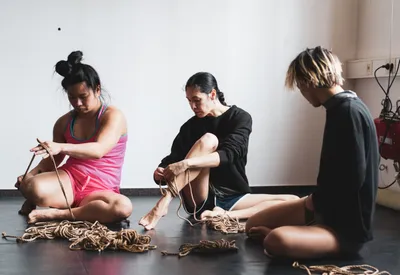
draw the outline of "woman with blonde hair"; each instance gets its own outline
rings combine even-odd
[[[291,89],[297,87],[308,102],[315,107],[323,106],[326,110],[326,119],[317,185],[313,193],[299,200],[288,201],[275,205],[256,214],[249,218],[246,225],[246,231],[250,236],[257,235],[262,237],[265,253],[271,256],[301,259],[310,258],[318,258],[341,254],[357,254],[364,244],[373,238],[372,225],[378,181],[379,151],[376,130],[373,120],[367,107],[354,92],[342,89],[343,81],[341,64],[337,56],[330,51],[321,47],[317,47],[301,52],[291,63],[286,74],[286,86]]]

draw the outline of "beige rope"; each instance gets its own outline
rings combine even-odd
[[[376,268],[372,266],[364,264],[362,265],[352,265],[340,267],[333,265],[321,265],[311,266],[307,267],[306,265],[302,265],[297,262],[293,262],[293,267],[302,269],[306,270],[308,275],[318,274],[325,275],[381,275],[385,274],[388,275],[392,275],[386,271],[380,271]],[[311,273],[313,272],[319,272],[317,273]]]
[[[180,252],[174,253],[169,252],[165,251],[161,251],[162,255],[177,255],[179,258],[187,256],[189,253],[194,252],[200,253],[223,252],[237,251],[238,249],[235,244],[235,240],[229,241],[222,239],[221,240],[211,241],[207,240],[203,240],[198,243],[200,244],[194,244],[186,243],[180,246],[179,251]]]
[[[176,213],[179,218],[188,222],[192,226],[199,224],[205,223],[209,228],[220,232],[226,234],[230,234],[241,233],[245,232],[245,225],[238,220],[231,217],[225,212],[224,214],[202,220],[197,219],[195,214],[197,205],[196,205],[190,180],[190,171],[189,169],[185,171],[185,175],[187,175],[187,183],[189,186],[191,196],[194,208],[192,215],[194,219],[197,223],[193,224],[192,222],[185,218],[180,215],[179,211],[183,204],[183,200],[178,189],[176,185],[176,176],[173,181],[167,181],[168,188],[164,189],[161,186],[161,180],[159,186],[161,194],[165,197],[166,192],[170,192],[173,197],[179,197],[180,203]]]
[[[144,252],[150,250],[156,249],[156,245],[150,245],[151,237],[146,235],[141,235],[132,229],[123,229],[118,232],[109,230],[107,227],[97,222],[93,223],[85,221],[63,221],[59,222],[38,222],[32,227],[26,229],[24,234],[20,237],[8,235],[4,232],[2,234],[2,238],[15,238],[19,242],[31,242],[40,239],[49,239],[62,238],[67,239],[72,243],[69,248],[72,250],[93,250],[101,252],[107,249],[112,250],[123,250],[136,253]]]
[[[71,207],[66,195],[65,190],[61,181],[59,173],[57,167],[57,165],[52,154],[50,153],[49,148],[39,141],[39,139],[37,139],[37,141],[46,151],[49,155],[53,163],[59,184],[63,194],[68,209],[73,220],[75,220],[75,216],[73,215]],[[36,155],[34,153],[29,164],[23,176],[22,180],[24,180],[31,166]]]

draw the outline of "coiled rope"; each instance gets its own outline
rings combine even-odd
[[[364,264],[362,265],[351,265],[340,267],[333,265],[319,265],[311,266],[307,267],[306,265],[302,265],[295,261],[292,266],[295,268],[299,268],[307,271],[308,275],[318,274],[325,275],[385,275],[392,275],[386,271],[380,271],[376,268],[372,266]],[[317,273],[311,273],[313,272],[319,272]]]
[[[180,252],[174,253],[173,253],[165,251],[160,252],[165,256],[171,255],[175,255],[180,258],[186,256],[192,252],[199,253],[211,253],[215,252],[217,253],[224,252],[237,251],[238,249],[235,244],[235,240],[230,241],[224,240],[226,239],[223,239],[214,241],[207,240],[203,240],[198,243],[200,244],[196,244],[186,243],[180,246],[179,251]]]
[[[110,230],[105,226],[96,221],[95,223],[84,221],[65,221],[67,220],[59,222],[38,222],[32,227],[26,229],[24,234],[20,237],[16,236],[8,235],[4,232],[2,234],[2,238],[15,238],[17,242],[32,242],[38,239],[51,239],[61,238],[66,239],[73,243],[68,247],[72,250],[92,250],[101,252],[107,249],[110,250],[123,250],[136,253],[139,253],[158,248],[154,245],[150,245],[151,237],[146,235],[141,235],[132,229],[123,229],[118,232]]]

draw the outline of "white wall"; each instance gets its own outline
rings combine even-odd
[[[123,176],[122,188],[156,187],[152,180],[152,173],[163,156],[169,153],[170,146],[179,128],[192,114],[186,101],[183,86],[190,76],[199,71],[209,71],[215,75],[229,104],[235,104],[251,113],[254,121],[247,171],[252,186],[269,185],[314,185],[317,173],[325,113],[323,109],[314,109],[297,93],[286,92],[283,86],[286,68],[296,54],[307,47],[321,45],[332,49],[344,60],[356,57],[357,0],[255,0],[247,1],[229,0],[213,1],[163,0],[141,1],[67,1],[43,0],[39,2],[16,0],[0,4],[0,79],[3,103],[1,108],[2,132],[0,139],[3,149],[0,159],[2,166],[2,179],[0,189],[12,189],[16,177],[24,172],[31,156],[28,150],[35,145],[35,138],[50,139],[53,124],[59,116],[69,110],[69,104],[61,88],[59,75],[53,73],[54,64],[75,49],[83,50],[85,61],[97,69],[106,89],[110,92],[114,104],[123,110],[129,122],[129,142]]]
[[[399,1],[393,1],[394,5],[393,14],[393,28],[391,33],[392,2],[391,0],[363,0],[359,2],[357,58],[381,57],[386,58],[396,56],[400,56],[400,5]],[[375,79],[358,79],[355,84],[355,89],[360,96],[369,107],[374,117],[378,117],[382,108],[381,102],[385,95],[378,85]],[[394,180],[395,173],[392,160],[386,160],[382,159],[381,163],[386,164],[389,168],[387,172],[381,172],[381,187],[386,186]],[[400,81],[396,79],[390,91],[391,99],[394,105],[396,100],[400,99]],[[388,78],[379,78],[379,80],[385,88],[387,88]],[[395,184],[388,190],[400,191],[399,185]],[[396,198],[400,198],[400,194]]]

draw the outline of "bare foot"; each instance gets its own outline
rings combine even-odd
[[[36,205],[27,200],[26,199],[22,206],[20,210],[17,212],[21,215],[27,216],[28,215],[32,212],[31,211],[36,209]]]
[[[166,196],[162,197],[153,208],[150,212],[140,219],[139,224],[143,226],[146,230],[150,230],[154,228],[160,219],[167,214],[168,210],[168,207],[172,199],[172,197],[169,192],[168,192]]]
[[[248,234],[249,238],[256,239],[265,239],[265,238],[271,231],[272,230],[268,228],[263,226],[256,226],[258,227],[253,227],[249,230]]]
[[[64,210],[57,209],[51,208],[49,209],[37,210],[33,210],[28,216],[28,221],[27,219],[28,224],[34,224],[34,223],[47,221],[63,219],[68,218],[63,216]]]
[[[225,210],[221,208],[216,206],[217,207],[214,207],[212,211],[208,210],[205,210],[200,216],[202,220],[205,219],[214,217],[219,215],[223,215],[226,211]]]

